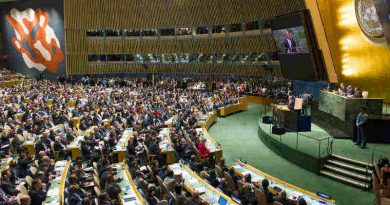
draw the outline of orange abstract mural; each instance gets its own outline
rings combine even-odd
[[[64,60],[64,56],[60,48],[60,43],[49,23],[49,14],[39,9],[34,10],[30,8],[21,11],[15,9],[11,9],[10,14],[5,17],[14,30],[16,36],[12,39],[12,43],[16,50],[21,53],[24,61],[29,68],[35,68],[41,72],[47,69],[51,73],[57,73],[58,65]]]

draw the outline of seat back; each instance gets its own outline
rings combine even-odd
[[[156,178],[160,187],[161,187],[164,193],[169,194],[170,193],[167,187],[159,176],[156,176]]]
[[[37,172],[37,168],[35,166],[31,166],[30,169],[31,172],[34,176]]]
[[[98,170],[97,163],[96,162],[92,162],[92,164],[95,170]]]
[[[380,180],[382,180],[382,176],[381,171],[376,163],[374,163],[374,166],[376,174]]]
[[[226,178],[227,185],[229,190],[232,191],[236,190],[236,186],[232,177],[227,172],[223,172],[224,176],[225,180]]]
[[[149,149],[145,144],[144,147],[146,156],[147,162],[150,162],[150,154]]]
[[[98,177],[99,176],[93,175],[93,178],[96,185],[100,188],[101,188],[100,185],[100,181]]]
[[[173,198],[173,204],[175,205],[179,205],[179,203],[177,199],[173,193],[171,192],[169,192],[171,197]]]
[[[266,197],[262,191],[256,188],[254,189],[255,191],[255,195],[258,201],[258,204],[265,205],[267,205],[267,202]]]
[[[16,200],[17,198],[17,203],[20,204],[21,204],[20,198],[24,195],[26,194],[20,193],[18,195],[17,193]]]
[[[378,178],[375,174],[374,172],[372,175],[372,180],[373,182],[372,187],[373,185],[373,190],[376,200],[376,204],[379,205],[380,205],[380,196],[379,189]]]
[[[99,197],[101,193],[101,191],[99,187],[98,186],[94,186],[94,190],[96,194],[97,197]]]
[[[215,165],[216,173],[219,178],[222,178],[224,176],[222,168],[218,165]]]
[[[24,183],[22,183],[18,185],[18,190],[19,190],[21,194],[26,195],[28,195],[28,191],[25,186]]]
[[[26,181],[30,188],[32,185],[33,178],[30,176],[26,176]]]
[[[150,175],[153,179],[154,180],[156,180],[155,175],[153,171],[149,165],[146,166],[146,167]]]

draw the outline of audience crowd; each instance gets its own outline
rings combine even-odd
[[[230,78],[223,79],[158,77],[153,81],[142,78],[92,78],[85,75],[81,78],[60,76],[57,83],[45,80],[35,81],[21,85],[0,88],[0,153],[2,160],[1,164],[5,169],[1,171],[0,190],[0,204],[40,205],[44,201],[54,179],[60,176],[61,171],[56,168],[57,161],[70,159],[71,155],[65,149],[80,136],[85,136],[80,142],[81,155],[71,163],[65,186],[65,205],[81,204],[85,205],[98,204],[118,204],[118,194],[123,192],[117,183],[124,179],[116,177],[119,168],[114,165],[118,160],[113,152],[126,129],[132,128],[132,137],[128,139],[126,161],[134,180],[148,204],[168,204],[169,200],[175,198],[174,204],[208,204],[201,200],[199,192],[187,193],[183,188],[183,178],[176,176],[167,167],[165,156],[160,154],[159,144],[161,140],[159,133],[169,120],[173,125],[169,131],[176,157],[181,160],[213,186],[246,204],[257,204],[255,192],[260,190],[267,198],[268,203],[276,200],[283,204],[290,204],[283,194],[275,198],[268,190],[268,181],[264,179],[259,187],[251,183],[251,176],[238,177],[232,168],[225,164],[223,158],[216,166],[215,157],[205,145],[205,141],[195,129],[200,118],[205,114],[216,111],[222,107],[238,103],[241,96],[247,93],[284,98],[287,94],[289,82],[274,79]],[[32,141],[35,145],[35,153],[30,153],[23,143]],[[170,192],[166,192],[156,180],[158,176]],[[230,177],[222,177],[215,168],[226,171]],[[196,150],[186,142],[186,136],[194,143]]]

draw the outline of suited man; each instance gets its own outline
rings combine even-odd
[[[296,43],[295,40],[292,39],[291,35],[287,30],[285,33],[285,37],[286,37],[284,41],[285,51],[285,53],[289,54],[290,53],[296,53],[297,51],[296,47]]]
[[[60,137],[62,136],[57,136],[56,135],[55,140],[53,145],[54,151],[61,153],[58,155],[62,156],[66,156],[65,147],[66,149],[66,145],[67,143]]]
[[[107,177],[107,179],[105,185],[105,190],[110,197],[112,199],[116,199],[118,194],[121,193],[121,189],[117,181],[115,180],[113,175],[111,174],[110,173]]]
[[[294,110],[295,100],[296,99],[292,96],[289,96],[288,99],[288,104],[287,105],[290,110]]]
[[[75,140],[76,138],[76,136],[71,129],[72,128],[68,128],[67,131],[66,136],[66,140],[69,142],[71,142]]]
[[[31,190],[29,191],[29,195],[31,199],[31,205],[41,205],[44,200],[45,200],[46,196],[46,185],[44,185],[40,179],[34,179],[32,183]]]
[[[269,181],[267,179],[263,179],[261,183],[263,185],[258,189],[263,192],[266,198],[267,202],[268,203],[272,203],[274,200],[273,196],[271,192],[270,193],[268,189],[269,185]]]
[[[366,113],[366,109],[363,107],[361,107],[360,112],[358,115],[356,120],[357,134],[358,139],[357,140],[356,145],[360,146],[363,150],[366,146],[366,138],[364,130],[366,123],[367,125],[368,118],[368,114]]]

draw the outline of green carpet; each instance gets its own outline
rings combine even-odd
[[[307,190],[313,192],[322,192],[330,195],[336,199],[336,205],[366,205],[373,204],[374,195],[370,192],[365,191],[346,185],[325,177],[315,174],[297,166],[274,153],[262,143],[258,136],[258,126],[260,111],[260,106],[255,104],[250,104],[248,110],[240,113],[234,114],[225,118],[218,118],[218,120],[209,130],[212,137],[217,141],[221,143],[223,150],[223,155],[228,163],[233,163],[240,157],[246,158],[249,164],[273,176]],[[355,153],[364,156],[368,153],[360,154],[361,150],[354,147],[350,140],[336,140],[334,143],[334,153],[340,152],[341,153],[348,152],[350,156]],[[356,152],[350,152],[347,150],[356,150]],[[363,151],[369,153],[369,149]]]
[[[314,157],[318,158],[322,158],[328,155],[327,151],[332,139],[332,137],[327,133],[319,127],[313,124],[312,124],[311,128],[311,132],[298,132],[300,133],[292,132],[286,132],[285,134],[281,135],[272,134],[272,129],[271,131],[272,124],[265,124],[259,121],[259,125],[263,131],[264,131],[275,140],[276,140],[292,148],[300,151]]]

